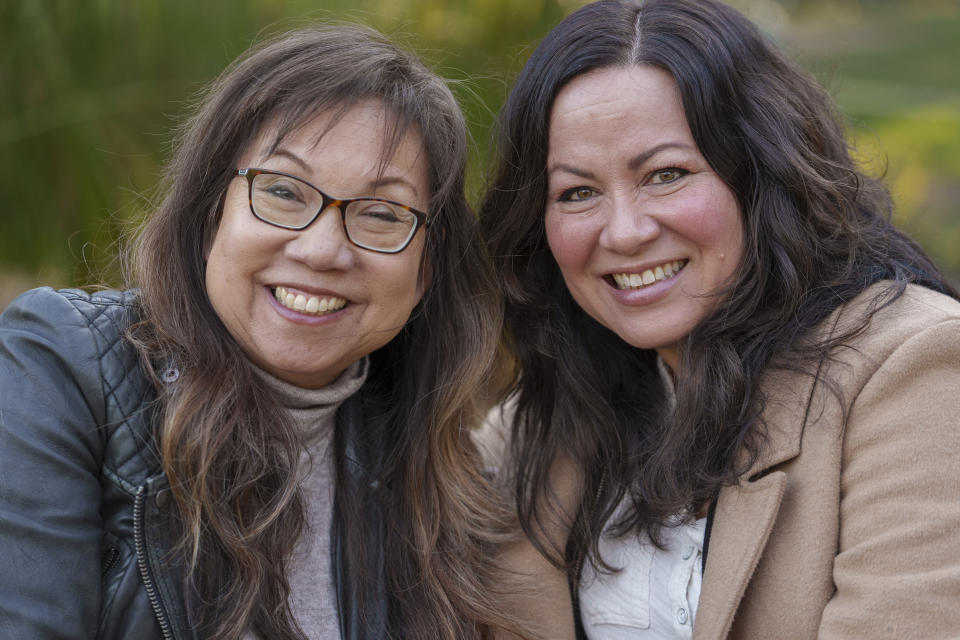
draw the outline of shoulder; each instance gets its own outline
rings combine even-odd
[[[832,368],[832,373],[858,386],[865,383],[879,370],[895,371],[899,375],[909,375],[915,368],[925,366],[931,358],[941,360],[944,354],[960,350],[960,302],[948,296],[917,285],[908,285],[901,295],[892,299],[893,291],[889,282],[881,282],[869,288],[856,298],[840,308],[824,323],[823,334],[848,331],[862,325],[862,329],[834,351],[834,362],[841,366]]]
[[[894,339],[905,337],[942,323],[960,322],[960,302],[948,296],[918,285],[907,285],[902,294],[892,299],[894,290],[891,282],[880,282],[867,289],[856,298],[839,309],[835,315],[839,327],[858,321],[865,316],[869,316],[869,324],[862,338],[868,342],[885,338]]]
[[[882,297],[871,296],[870,289],[849,305],[856,316],[876,308],[863,331],[849,342],[837,355],[837,361],[846,365],[849,370],[836,369],[835,373],[853,382],[852,392],[861,411],[870,406],[871,411],[884,410],[899,413],[924,411],[932,407],[952,407],[951,411],[960,412],[960,396],[953,392],[960,384],[960,302],[950,297],[919,286],[908,285],[902,295],[887,304]]]
[[[83,408],[98,425],[112,424],[138,411],[145,400],[150,385],[143,374],[138,353],[125,339],[126,328],[137,319],[135,291],[102,291],[90,293],[76,289],[54,290],[48,287],[29,291],[16,298],[0,316],[0,368],[9,401],[15,402],[30,390],[45,389],[58,394],[46,399],[49,406],[55,406],[59,398],[83,398]],[[22,393],[15,393],[14,388],[21,388]]]
[[[960,386],[960,302],[940,293],[910,284],[898,297],[892,282],[879,282],[834,311],[811,335],[811,342],[826,341],[848,335],[830,349],[829,356],[801,371],[789,366],[772,366],[764,373],[762,384],[765,395],[764,413],[768,442],[765,455],[754,465],[753,470],[790,457],[800,451],[800,437],[823,433],[852,433],[850,425],[879,425],[888,419],[913,415],[923,406],[945,414],[960,413],[960,406],[947,408],[960,402],[960,394],[952,393],[938,395],[946,383]],[[949,423],[938,421],[929,424],[938,429],[950,429]],[[819,425],[817,429],[804,429],[809,422]]]
[[[136,319],[136,291],[107,290],[91,293],[76,289],[55,290],[45,287],[26,292],[14,300],[0,316],[0,337],[8,349],[20,348],[31,350],[38,364],[53,359],[61,366],[87,366],[97,363],[96,369],[107,374],[116,367],[128,368],[136,358],[132,348],[125,348],[124,335],[128,326]]]
[[[71,329],[98,331],[106,335],[122,333],[131,320],[136,298],[136,291],[106,290],[92,293],[77,289],[54,290],[48,286],[27,291],[15,299],[0,316],[0,326],[9,331],[29,331],[42,332],[58,329],[64,337],[70,335],[62,333]]]
[[[805,415],[814,423],[833,424],[842,436],[845,455],[860,450],[862,445],[879,442],[899,442],[905,434],[927,446],[960,446],[960,430],[956,430],[956,417],[960,412],[960,301],[920,286],[908,285],[898,297],[888,281],[875,284],[836,311],[821,327],[816,339],[842,338],[841,342],[833,346],[814,376],[785,371],[769,389],[772,393],[771,412],[782,405],[788,409],[776,413],[779,419],[801,430],[806,420],[792,420],[788,414]],[[808,435],[821,432],[814,428]]]
[[[900,297],[875,311],[864,331],[839,352],[831,372],[843,385],[846,414],[841,439],[838,553],[832,565],[835,594],[823,614],[822,629],[827,635],[856,635],[873,626],[908,625],[931,637],[957,625],[957,616],[922,616],[920,612],[949,610],[960,591],[956,562],[943,560],[960,558],[960,542],[956,535],[960,512],[956,497],[960,468],[956,463],[960,450],[960,432],[957,428],[960,397],[960,303],[947,296],[916,286],[909,286]],[[869,289],[864,300],[852,301],[853,311],[870,310]]]

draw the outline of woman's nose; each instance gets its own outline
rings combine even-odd
[[[660,230],[660,225],[655,215],[651,214],[646,203],[630,198],[619,198],[614,200],[607,213],[599,239],[600,246],[612,252],[624,255],[633,255],[645,245],[659,236]]]
[[[329,206],[306,228],[297,232],[285,245],[285,253],[289,258],[304,263],[315,271],[334,270],[347,270],[353,266],[354,256],[354,247],[347,238],[340,211],[335,207]]]

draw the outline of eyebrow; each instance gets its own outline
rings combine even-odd
[[[379,188],[395,185],[405,186],[410,189],[415,197],[420,197],[419,191],[413,183],[403,176],[399,176],[380,175],[376,179],[369,182],[367,186],[375,192]],[[300,167],[303,171],[309,175],[312,170],[305,160],[296,154],[279,146],[271,152],[264,160],[279,156],[288,159]]]
[[[310,172],[310,168],[306,162],[297,155],[283,148],[279,147],[272,150],[263,160],[268,160],[273,157],[283,157],[291,161],[308,173]]]
[[[627,167],[631,170],[636,170],[641,167],[653,157],[664,150],[674,148],[686,150],[692,150],[690,145],[678,142],[667,142],[655,146],[645,151],[640,153],[628,160]],[[556,163],[548,168],[548,175],[559,170],[587,179],[592,179],[595,177],[592,172],[562,163]]]
[[[635,171],[646,163],[651,158],[657,154],[667,149],[676,148],[688,150],[692,147],[686,144],[677,142],[667,142],[655,146],[650,149],[635,156],[628,161],[628,168]]]

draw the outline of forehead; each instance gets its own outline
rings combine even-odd
[[[308,115],[295,122],[289,122],[279,116],[268,120],[242,154],[249,161],[269,158],[281,150],[292,153],[305,160],[318,159],[326,160],[332,155],[337,155],[336,162],[349,163],[352,157],[381,173],[391,169],[409,171],[419,164],[426,166],[428,159],[419,130],[414,125],[404,126],[398,117],[382,101],[370,99],[347,105],[337,105]]]
[[[573,135],[581,139],[590,139],[592,132],[607,128],[620,129],[625,132],[641,128],[649,135],[678,135],[691,138],[679,91],[673,77],[663,70],[648,64],[622,67],[609,67],[595,70],[574,78],[560,90],[551,109],[550,124],[550,138],[552,146],[557,138]]]

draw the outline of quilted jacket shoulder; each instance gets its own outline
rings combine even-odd
[[[153,385],[144,372],[138,352],[123,338],[126,328],[136,320],[136,292],[62,290],[43,288],[20,295],[0,317],[0,550],[6,564],[0,575],[0,638],[189,638],[179,590],[174,563],[162,564],[169,554],[169,542],[162,533],[165,480],[160,471],[152,434]]]

